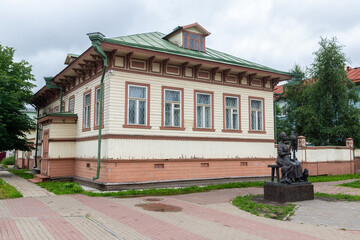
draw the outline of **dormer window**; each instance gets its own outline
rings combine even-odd
[[[210,33],[205,29],[197,23],[194,23],[189,25],[176,27],[172,32],[163,37],[163,38],[180,47],[187,49],[204,52],[206,51],[205,39]]]
[[[184,31],[183,32],[183,47],[189,49],[200,51],[205,51],[205,37],[202,35],[197,34],[195,33]]]

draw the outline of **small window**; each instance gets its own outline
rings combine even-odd
[[[263,131],[263,100],[253,99],[250,100],[251,118],[251,130],[254,131]]]
[[[165,92],[164,97],[165,95],[164,104],[164,120],[165,126],[170,127],[180,127],[181,125],[181,110],[182,112],[181,105],[181,100],[182,102],[181,96],[181,92],[177,90],[173,90],[165,89]]]
[[[239,98],[237,97],[230,97],[226,96],[225,99],[225,128],[231,130],[238,130],[239,128],[239,105],[238,107]]]
[[[90,127],[90,103],[91,95],[92,94],[88,93],[84,95],[84,112],[83,116],[84,116],[83,124],[83,128],[85,129],[89,129]]]
[[[128,124],[135,125],[146,125],[147,105],[147,87],[137,86],[133,85],[129,85],[128,109]]]
[[[183,44],[184,48],[190,49],[198,51],[205,51],[205,37],[201,35],[194,33],[189,33],[184,31],[183,34]]]
[[[69,105],[68,112],[74,113],[74,98],[76,97],[73,96],[69,98]]]
[[[211,107],[212,98],[211,100],[212,94],[198,93],[196,95],[196,127],[199,128],[212,128],[212,105]]]
[[[95,93],[95,126],[99,126],[100,110],[100,87],[98,88],[96,88]]]

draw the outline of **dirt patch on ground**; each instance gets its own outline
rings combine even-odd
[[[143,209],[148,211],[163,212],[179,212],[183,209],[182,208],[175,206],[159,203],[146,203],[144,204],[139,204],[135,205],[135,206],[143,208]]]

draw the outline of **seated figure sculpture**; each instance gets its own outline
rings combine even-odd
[[[290,184],[294,182],[298,182],[307,181],[307,180],[308,179],[303,177],[302,168],[300,162],[296,160],[295,153],[296,149],[297,151],[297,137],[292,135],[290,138],[292,143],[291,146],[293,150],[294,155],[292,159],[291,156],[290,146],[286,145],[285,142],[286,138],[286,134],[282,131],[279,135],[278,151],[278,155],[276,163],[281,167],[281,171],[282,175],[281,179],[281,183],[288,184]]]

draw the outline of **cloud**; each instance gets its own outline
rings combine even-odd
[[[360,39],[360,22],[356,21],[360,7],[360,1],[310,0],[200,0],[196,1],[192,0],[137,0],[127,1],[105,0],[101,1],[89,0],[65,0],[59,1],[49,0],[45,1],[35,0],[0,0],[0,8],[3,12],[0,16],[0,44],[11,46],[16,49],[16,59],[25,59],[33,65],[34,74],[38,80],[38,90],[43,84],[42,77],[50,75],[54,76],[64,67],[63,62],[68,52],[80,54],[90,46],[90,42],[85,33],[99,31],[110,37],[121,36],[146,32],[157,31],[168,33],[177,26],[198,22],[212,33],[207,39],[207,46],[227,53],[277,69],[287,71],[296,63],[302,66],[309,66],[313,60],[313,52],[317,50],[320,36],[327,37],[337,36],[340,43],[345,45],[344,52],[350,60],[353,67],[360,66],[360,50],[358,46]]]

